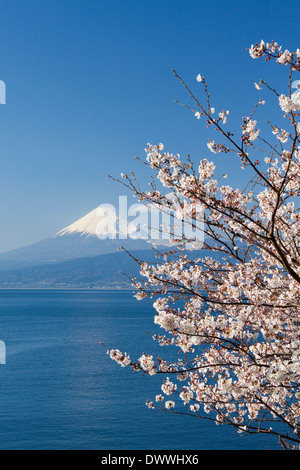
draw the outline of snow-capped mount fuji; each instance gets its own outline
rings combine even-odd
[[[20,268],[44,264],[57,263],[74,259],[82,258],[117,252],[121,246],[131,251],[136,250],[140,250],[151,249],[152,245],[150,240],[143,239],[133,224],[129,223],[125,226],[125,222],[118,218],[113,210],[109,207],[99,206],[70,225],[51,236],[34,244],[0,254],[0,270],[4,270]]]

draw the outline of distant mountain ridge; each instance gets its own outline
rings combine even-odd
[[[84,237],[78,234],[70,234],[59,237],[54,236],[28,246],[11,251],[6,253],[0,254],[0,271],[4,270],[21,268],[52,263],[57,263],[69,260],[86,257],[92,257],[97,255],[110,253],[118,251],[121,246],[131,249],[150,249],[151,247],[145,240],[121,240],[117,239],[113,240],[100,240],[95,236]]]
[[[64,288],[75,288],[79,289],[83,288],[106,289],[127,289],[131,287],[130,277],[138,275],[138,264],[125,252],[118,252],[99,255],[94,257],[81,258],[62,262],[61,263],[40,265],[24,268],[5,271],[0,271],[0,288],[26,288],[30,289]],[[136,256],[151,262],[155,260],[154,253],[150,250],[134,251]]]
[[[69,260],[87,257],[93,257],[98,255],[117,252],[122,245],[129,250],[144,250],[151,249],[153,243],[149,240],[138,238],[139,234],[134,232],[134,227],[130,226],[130,233],[126,239],[120,238],[120,231],[114,230],[108,231],[112,227],[116,227],[116,219],[113,213],[104,215],[98,207],[67,227],[61,230],[54,235],[31,245],[0,254],[0,271],[53,263],[58,263]],[[104,233],[108,221],[108,230],[107,234]]]

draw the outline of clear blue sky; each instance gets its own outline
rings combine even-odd
[[[0,0],[0,79],[6,82],[8,103],[0,106],[0,252],[37,241],[54,233],[102,203],[115,202],[124,189],[106,177],[108,173],[118,176],[121,171],[137,170],[142,177],[144,169],[133,159],[135,155],[143,156],[145,144],[163,142],[169,151],[183,154],[190,153],[195,162],[204,157],[211,158],[212,154],[205,150],[198,121],[188,112],[174,103],[175,99],[189,101],[182,88],[172,75],[171,69],[175,68],[195,90],[198,86],[195,77],[200,72],[209,81],[215,107],[229,109],[233,124],[240,124],[239,117],[249,113],[258,95],[252,84],[262,77],[271,78],[275,69],[250,58],[246,48],[263,38],[267,41],[274,40],[293,51],[299,46],[300,19],[298,2],[262,1],[139,0]],[[229,172],[234,164],[224,161],[219,164]]]

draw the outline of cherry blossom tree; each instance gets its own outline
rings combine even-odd
[[[197,216],[196,207],[202,205],[204,238],[202,251],[192,251],[189,246],[194,240],[185,236],[172,238],[173,247],[157,254],[157,262],[150,264],[137,258],[141,277],[133,279],[137,299],[151,298],[156,312],[154,319],[158,333],[152,336],[162,346],[176,349],[175,361],[170,361],[144,353],[135,361],[126,353],[106,347],[110,357],[122,366],[151,375],[162,374],[162,384],[157,396],[146,402],[149,408],[191,415],[234,426],[239,433],[265,433],[274,436],[284,449],[300,448],[300,240],[300,219],[299,206],[300,184],[300,92],[293,88],[300,71],[300,49],[295,52],[285,51],[275,42],[267,43],[260,41],[248,50],[253,59],[261,58],[287,68],[287,87],[280,93],[263,79],[254,85],[258,90],[264,90],[278,108],[278,122],[272,122],[271,117],[259,127],[256,116],[263,109],[264,101],[259,98],[250,115],[242,118],[240,134],[227,131],[229,111],[217,111],[211,105],[211,97],[206,79],[199,74],[196,78],[195,88],[201,86],[198,98],[174,70],[174,75],[185,88],[193,105],[182,104],[215,133],[215,139],[208,139],[208,153],[232,156],[247,174],[248,185],[242,190],[224,184],[223,175],[217,175],[217,161],[201,160],[196,167],[188,156],[184,162],[179,155],[167,153],[162,144],[147,146],[145,162],[158,178],[151,178],[151,190],[141,190],[134,174],[122,176],[121,182],[133,191],[143,202],[155,204],[162,210],[172,211],[178,219],[186,218],[193,228]]]

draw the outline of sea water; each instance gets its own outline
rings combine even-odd
[[[160,348],[160,355],[165,355],[161,347],[155,345],[151,337],[157,326],[153,324],[154,310],[149,301],[137,301],[129,291],[0,290],[0,340],[5,342],[7,363],[0,365],[0,450],[7,450],[170,450],[225,450],[277,448],[277,442],[260,435],[252,437],[242,436],[230,427],[218,426],[209,421],[150,409],[145,405],[146,399],[155,400],[155,395],[161,393],[162,376],[151,377],[132,372],[129,368],[122,368],[110,359],[100,341],[110,348],[117,348],[128,353],[135,360],[144,353],[151,354],[154,348]]]

